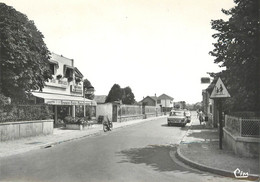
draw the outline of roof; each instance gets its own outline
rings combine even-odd
[[[105,103],[107,96],[105,95],[95,95],[93,100],[97,102],[98,103]]]
[[[59,55],[53,52],[51,54],[51,59],[57,60],[61,59],[65,59],[73,61],[74,60],[69,58],[62,56],[64,55]]]
[[[157,99],[161,99],[159,100],[164,99],[173,100],[175,99],[165,94],[160,95]]]
[[[142,99],[139,103],[143,102],[143,100],[147,99],[145,98],[150,98],[151,100],[156,101],[156,97],[154,96],[146,96],[146,97]]]

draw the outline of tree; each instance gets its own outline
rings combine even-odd
[[[91,83],[88,79],[84,79],[83,84],[85,89],[86,88],[93,87]]]
[[[136,101],[135,102],[135,97],[133,93],[132,92],[131,88],[129,86],[122,89],[122,103],[125,104],[131,105],[135,103]]]
[[[95,95],[94,94],[94,88],[91,83],[88,79],[84,79],[83,84],[84,93],[86,98],[93,100]],[[85,90],[91,90],[89,91],[93,93],[89,93],[85,94]]]
[[[115,84],[114,84],[109,92],[108,96],[107,97],[105,102],[107,103],[109,102],[118,101],[122,100],[122,90],[120,86],[121,85]]]
[[[230,17],[228,21],[221,20],[215,20],[211,21],[212,29],[217,30],[217,33],[213,34],[213,38],[217,39],[217,42],[213,44],[215,48],[209,54],[216,57],[214,62],[227,69],[214,76],[220,76],[227,87],[232,97],[226,100],[225,104],[230,108],[228,109],[233,111],[252,110],[260,110],[260,94],[259,90],[260,76],[259,62],[260,54],[260,20],[259,16],[260,12],[259,0],[233,0],[237,5],[229,10],[222,10],[222,12]]]
[[[27,16],[17,11],[13,8],[4,4],[5,3],[0,3],[0,61],[1,59],[0,66],[0,92],[6,96],[18,99],[24,98],[31,90],[42,90],[46,81],[52,77],[49,67],[48,61],[50,57],[50,53],[47,48],[43,40],[44,37],[40,31],[36,27],[33,21],[28,20]]]

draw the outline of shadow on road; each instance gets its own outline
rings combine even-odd
[[[175,151],[177,150],[177,146],[150,145],[144,148],[133,148],[128,150],[124,150],[120,152],[116,153],[120,156],[125,157],[118,163],[124,163],[145,164],[152,167],[153,167],[154,170],[162,172],[167,171],[186,171],[184,172],[190,171],[191,173],[191,170],[185,168],[179,165],[173,161],[169,154],[170,151]]]
[[[180,128],[182,130],[186,131],[190,128],[188,126],[182,127],[177,125],[173,126],[175,125],[169,126],[167,125],[169,124],[163,124],[160,126],[165,127],[174,128],[175,127]]]
[[[207,124],[204,123],[200,125],[193,125],[189,128],[192,130],[197,130],[200,129],[198,130],[205,129],[212,129],[212,127],[207,125]]]

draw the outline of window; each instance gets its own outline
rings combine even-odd
[[[67,78],[72,77],[73,77],[73,70],[71,69],[66,69],[65,77]]]
[[[161,100],[157,100],[157,104],[161,104]]]
[[[54,72],[55,68],[55,65],[53,64],[49,64],[51,73],[53,75],[55,74],[55,70]]]

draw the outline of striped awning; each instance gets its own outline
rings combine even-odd
[[[79,96],[65,95],[50,93],[36,92],[32,92],[32,94],[36,97],[38,97],[44,99],[44,103],[51,105],[96,105],[96,102]]]

